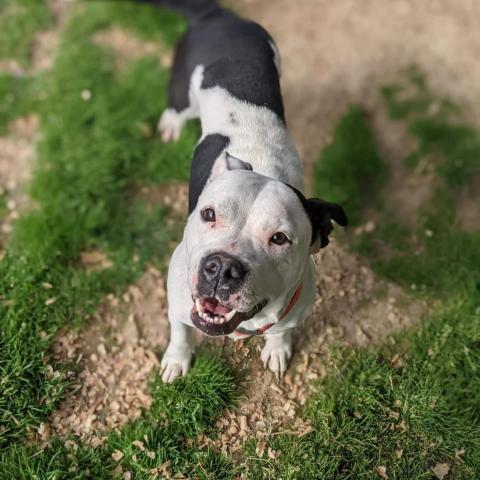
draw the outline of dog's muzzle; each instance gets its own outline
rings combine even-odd
[[[265,300],[257,304],[247,312],[241,312],[234,309],[227,305],[220,303],[218,299],[214,298],[200,298],[195,299],[191,314],[192,323],[205,334],[211,336],[215,336],[228,335],[235,331],[239,324],[244,321],[250,319],[260,312],[268,301]]]

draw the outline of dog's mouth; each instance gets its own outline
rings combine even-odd
[[[191,313],[191,319],[194,325],[205,334],[211,336],[215,336],[228,335],[234,331],[240,323],[253,317],[261,311],[268,301],[265,300],[255,305],[252,309],[247,312],[241,312],[226,305],[221,303],[215,298],[197,298],[194,303]]]

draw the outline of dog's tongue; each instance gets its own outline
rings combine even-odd
[[[215,299],[207,299],[204,301],[204,305],[206,309],[214,314],[224,316],[228,313],[229,313],[230,309],[229,308],[218,303],[219,302]]]
[[[214,313],[217,315],[225,316],[225,315],[229,313],[230,309],[227,307],[220,304],[216,306]]]

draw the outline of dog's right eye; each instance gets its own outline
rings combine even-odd
[[[204,221],[209,222],[215,222],[216,218],[215,215],[215,211],[211,208],[206,208],[201,211],[201,216]]]

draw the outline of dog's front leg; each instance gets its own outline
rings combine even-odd
[[[161,362],[162,380],[166,383],[170,383],[180,376],[185,376],[189,369],[193,353],[194,345],[191,327],[181,322],[171,322],[171,336],[170,341]]]
[[[266,342],[264,347],[261,352],[261,358],[265,367],[270,369],[276,376],[279,380],[285,373],[292,354],[292,341],[291,328],[278,333],[274,334],[266,334],[265,336]]]
[[[192,333],[192,328],[188,321],[193,304],[187,280],[187,273],[185,247],[184,242],[181,242],[174,251],[169,267],[167,283],[168,305],[168,314],[170,325],[170,341],[161,362],[162,376],[163,381],[167,383],[173,382],[177,377],[186,375],[189,368],[193,353],[194,347],[194,343]]]

